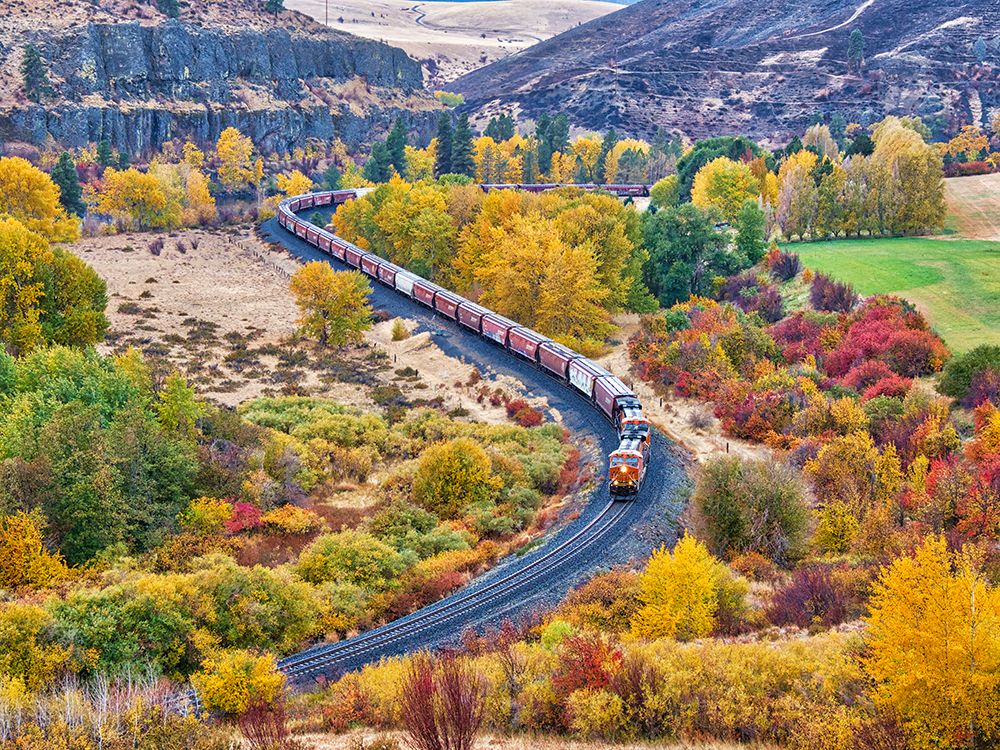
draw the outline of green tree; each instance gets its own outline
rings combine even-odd
[[[397,174],[402,175],[406,173],[406,167],[405,148],[407,144],[407,133],[406,128],[401,117],[396,119],[394,124],[386,140],[386,149],[389,163],[396,169]]]
[[[157,6],[161,13],[171,18],[175,18],[179,17],[180,13],[179,3],[178,0],[157,0]]]
[[[341,186],[341,181],[342,175],[341,171],[336,164],[331,163],[323,173],[323,181],[327,188],[331,190],[339,190]]]
[[[371,293],[371,288],[366,278],[358,271],[336,272],[325,262],[315,261],[305,265],[291,279],[291,289],[300,311],[300,323],[306,333],[317,337],[322,346],[332,345],[338,347],[361,340],[363,332],[371,327],[371,309],[368,298]]]
[[[459,118],[453,134],[451,161],[451,172],[470,177],[475,177],[475,169],[473,137],[467,114],[462,114]]]
[[[601,148],[597,162],[596,169],[596,180],[598,184],[606,184],[606,164],[607,156],[611,153],[618,141],[618,137],[615,129],[611,128],[605,135],[602,141]]]
[[[363,175],[366,180],[376,183],[385,183],[391,178],[392,159],[388,148],[385,143],[379,142],[375,142],[372,147],[371,155],[366,163],[363,171]]]
[[[40,323],[43,337],[48,343],[74,347],[87,347],[102,341],[109,325],[105,312],[107,301],[106,283],[95,270],[71,252],[57,246],[53,248],[51,262],[42,272],[44,294],[40,306]]]
[[[82,191],[75,164],[70,154],[64,150],[49,175],[60,190],[60,201],[67,212],[82,217],[87,209],[82,197]]]
[[[303,551],[296,565],[296,571],[305,581],[315,584],[330,582],[351,584],[360,587],[370,594],[374,594],[395,589],[399,584],[399,576],[406,567],[406,560],[397,550],[368,533],[354,530],[348,530],[337,533],[320,536]]]
[[[751,265],[756,265],[763,257],[767,248],[765,234],[765,216],[763,211],[755,200],[747,200],[737,214],[734,221],[736,232],[734,241],[737,248],[747,259]]]
[[[491,118],[483,134],[491,138],[498,143],[505,141],[513,137],[515,130],[516,123],[512,115],[506,113],[499,116]]]
[[[863,33],[860,29],[854,28],[851,33],[849,39],[847,53],[849,68],[859,72],[864,61],[865,43],[865,39]]]
[[[696,142],[690,151],[682,156],[677,163],[677,170],[679,182],[679,193],[682,201],[690,198],[695,176],[706,164],[720,157],[726,157],[732,160],[741,160],[748,154],[755,158],[765,155],[758,145],[744,136],[722,136]]]
[[[445,519],[457,518],[470,505],[491,504],[495,501],[501,488],[501,479],[492,473],[490,457],[483,448],[469,438],[458,438],[445,443],[432,446],[423,452],[413,483],[414,500],[422,507]]]
[[[453,169],[452,161],[454,137],[451,116],[448,112],[442,112],[438,119],[436,136],[437,140],[436,158],[434,172],[435,178],[443,175],[452,173]]]
[[[268,13],[273,13],[276,17],[278,13],[284,9],[284,0],[264,0],[264,6]]]
[[[42,98],[50,93],[50,84],[45,64],[37,47],[31,43],[24,47],[21,68],[24,89],[28,98],[35,103],[40,102]]]
[[[664,306],[670,306],[693,295],[708,296],[713,290],[713,276],[730,275],[740,270],[744,263],[735,255],[727,252],[728,236],[715,227],[720,217],[712,210],[702,210],[689,203],[642,216],[644,243],[651,256],[645,267],[645,277],[648,288]]]
[[[106,168],[114,164],[114,158],[111,143],[106,139],[102,139],[97,146],[97,160],[99,165]]]

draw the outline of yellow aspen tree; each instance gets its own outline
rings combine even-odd
[[[925,749],[948,747],[991,747],[1000,737],[1000,591],[989,585],[972,553],[950,555],[943,537],[929,537],[913,556],[903,555],[883,570],[873,589],[867,621],[865,668],[874,682],[874,700],[890,707],[901,718],[913,748]]]
[[[760,184],[748,165],[725,157],[719,157],[704,165],[695,176],[692,188],[692,203],[700,208],[717,207],[727,221],[733,221],[746,202],[758,198]]]
[[[220,161],[220,166],[218,171],[219,179],[223,186],[230,190],[238,190],[244,187],[257,185],[260,181],[253,160],[253,144],[250,138],[241,134],[236,127],[228,127],[221,133],[216,145],[217,154]]]
[[[314,184],[311,179],[297,169],[288,174],[280,174],[276,176],[276,183],[279,190],[289,197],[304,194],[313,190]]]
[[[208,179],[199,169],[191,168],[187,174],[186,183],[186,191],[184,213],[184,223],[189,226],[203,225],[213,221],[217,215],[215,198],[210,194],[210,184]]]
[[[725,574],[725,567],[709,553],[707,547],[690,535],[685,535],[677,543],[672,552],[664,547],[654,551],[639,581],[641,607],[632,620],[633,633],[644,638],[674,638],[680,640],[689,640],[707,636],[713,629],[719,603],[718,589]]]
[[[6,215],[17,220],[26,228],[50,241],[73,241],[79,237],[79,220],[67,214],[60,202],[60,191],[49,175],[43,172],[21,157],[2,157],[0,161],[0,215]]]
[[[183,158],[184,162],[195,169],[200,169],[204,166],[205,158],[203,151],[194,144],[188,141],[183,144]]]
[[[315,261],[305,265],[292,277],[290,286],[300,312],[300,324],[304,333],[317,338],[322,346],[332,345],[339,348],[363,340],[363,332],[371,328],[371,318],[372,310],[368,301],[371,290],[369,283],[361,273],[355,271],[335,272],[327,262]]]
[[[59,554],[51,554],[45,549],[41,531],[34,519],[22,512],[12,515],[0,517],[0,587],[7,589],[15,589],[23,587],[31,587],[35,588],[47,586],[65,577],[69,571]]]
[[[42,329],[39,321],[40,307],[44,286],[42,267],[51,261],[52,253],[46,240],[40,235],[30,231],[16,219],[8,217],[0,217],[0,341],[12,355],[31,350],[42,341]]]

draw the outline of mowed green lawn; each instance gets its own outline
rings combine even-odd
[[[1000,344],[1000,242],[976,240],[947,240],[923,238],[894,238],[827,241],[789,245],[788,250],[799,254],[804,266],[853,284],[860,293],[866,295],[892,293],[912,301],[927,317],[932,326],[955,353],[965,352],[981,343]]]

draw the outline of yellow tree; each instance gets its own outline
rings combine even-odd
[[[194,168],[199,170],[204,166],[205,158],[203,151],[191,142],[188,141],[183,144],[183,159],[185,163]]]
[[[757,199],[761,186],[748,165],[725,157],[719,157],[704,165],[695,176],[692,188],[692,203],[700,208],[717,207],[727,221],[733,221],[747,200]]]
[[[598,164],[602,148],[602,139],[595,135],[588,135],[577,138],[572,145],[572,151],[582,166],[586,177],[586,182],[597,183]]]
[[[992,747],[1000,738],[1000,590],[989,585],[972,553],[950,555],[943,537],[929,537],[913,556],[900,557],[882,572],[869,603],[865,666],[875,684],[875,698],[901,717],[914,748]]]
[[[314,261],[303,266],[291,279],[291,289],[300,311],[300,324],[304,333],[318,338],[321,345],[344,346],[349,343],[360,342],[363,338],[363,331],[370,329],[372,310],[368,301],[371,290],[369,283],[361,273],[354,271],[336,272],[326,262]]]
[[[46,550],[38,524],[29,516],[23,513],[0,517],[0,587],[7,589],[15,589],[23,587],[45,587],[66,576],[68,571],[61,557],[57,554],[53,555]]]
[[[0,159],[0,215],[6,215],[20,221],[27,229],[40,235],[50,241],[74,241],[79,235],[79,221],[68,215],[60,203],[60,191],[50,177],[21,157],[5,157]]]
[[[979,153],[989,148],[989,139],[977,125],[967,125],[962,127],[959,133],[947,143],[947,153],[952,156],[964,156],[969,159],[975,159]]]
[[[210,183],[208,179],[199,169],[192,167],[188,172],[186,180],[186,192],[183,219],[185,225],[190,226],[202,225],[212,221],[217,217],[216,202],[210,191]]]
[[[241,134],[239,130],[230,126],[221,133],[216,145],[216,149],[220,162],[220,166],[218,171],[219,179],[223,186],[230,190],[236,191],[248,186],[256,187],[259,183],[262,175],[262,161],[259,166],[253,160],[253,144],[250,138]]]
[[[437,139],[433,139],[426,149],[421,149],[408,145],[404,146],[405,164],[405,177],[410,183],[433,179],[433,171],[436,158]]]
[[[650,149],[650,145],[644,141],[626,138],[616,142],[614,146],[608,153],[605,158],[605,181],[610,184],[616,182],[619,177],[619,168],[621,159],[624,154],[629,151],[634,151],[648,156]]]
[[[98,195],[97,211],[110,216],[121,226],[133,229],[172,228],[179,225],[181,207],[176,195],[167,195],[172,192],[163,172],[160,176],[165,178],[162,182],[154,172],[143,173],[132,167],[122,172],[110,167],[105,171],[103,185]]]
[[[42,341],[42,331],[39,319],[44,286],[43,267],[52,261],[52,253],[46,240],[40,235],[30,231],[16,219],[0,216],[0,340],[10,353],[16,354],[28,351]]]
[[[818,159],[813,152],[802,150],[788,157],[778,171],[778,198],[776,219],[786,237],[803,236],[813,230],[818,202],[818,189],[811,173]]]
[[[276,181],[277,186],[287,197],[305,194],[313,190],[314,184],[310,178],[297,169],[288,174],[277,174]]]
[[[220,653],[202,664],[202,669],[192,676],[192,683],[202,702],[209,709],[236,716],[245,712],[252,702],[260,702],[268,706],[280,700],[284,692],[285,676],[278,670],[273,655],[258,656],[243,649]]]
[[[470,505],[490,505],[496,500],[503,484],[502,480],[492,472],[490,455],[474,441],[468,438],[458,438],[447,442],[432,446],[422,453],[413,482],[414,499],[423,507],[446,519],[456,518]]]
[[[642,638],[674,638],[680,640],[688,640],[707,636],[714,629],[719,602],[719,590],[728,574],[724,566],[710,554],[706,546],[688,534],[677,542],[673,552],[663,547],[654,551],[639,581],[641,606],[632,619],[633,631]]]

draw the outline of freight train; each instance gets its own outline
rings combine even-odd
[[[559,343],[360,248],[297,216],[297,212],[313,208],[339,205],[358,196],[354,189],[306,194],[289,198],[280,203],[277,218],[280,226],[323,252],[360,271],[369,277],[504,348],[514,356],[528,361],[577,390],[611,421],[619,434],[619,447],[609,455],[608,478],[611,495],[633,497],[638,494],[650,460],[650,424],[643,414],[641,402],[624,382],[597,364]],[[615,186],[590,186],[622,195],[648,195],[648,185],[619,185]],[[561,186],[555,185],[482,185],[484,190],[505,188],[526,189],[536,192]]]

